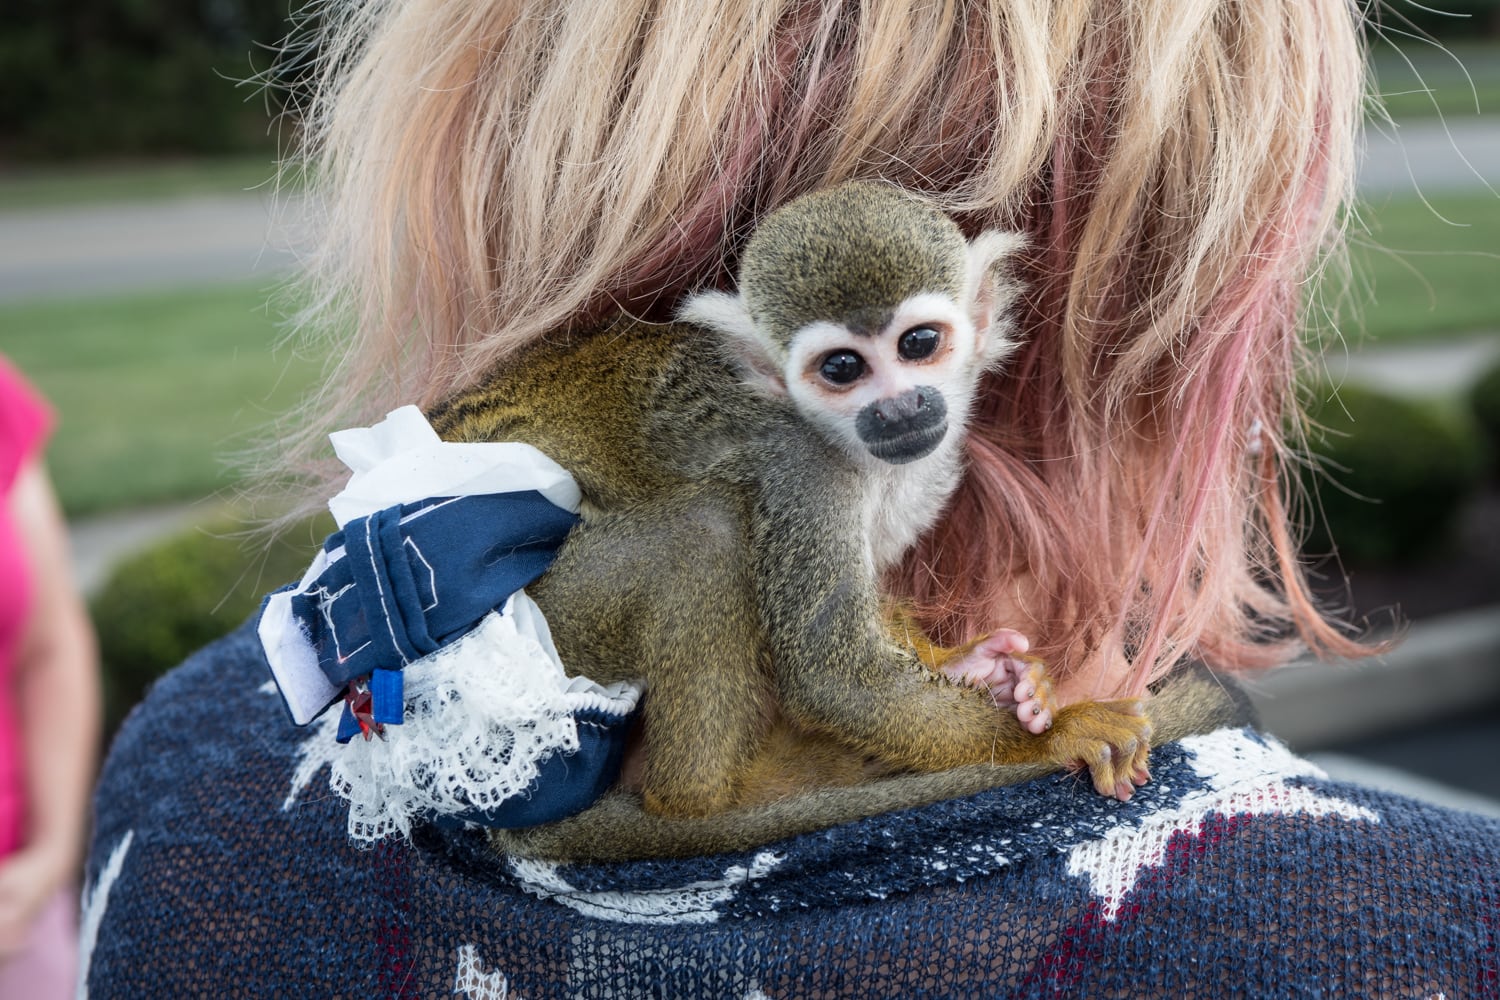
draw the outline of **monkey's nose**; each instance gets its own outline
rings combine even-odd
[[[872,416],[882,424],[907,420],[920,415],[928,408],[928,397],[922,386],[896,396],[877,401],[872,408]]]
[[[947,423],[947,407],[941,392],[933,387],[920,386],[899,395],[869,403],[855,420],[855,431],[871,454],[885,461],[897,464],[913,461],[928,454],[939,445],[946,435]]]

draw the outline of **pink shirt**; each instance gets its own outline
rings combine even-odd
[[[37,455],[52,424],[52,412],[44,401],[4,357],[0,355],[0,494],[6,501],[0,508],[0,856],[9,855],[23,843],[25,824],[25,776],[15,698],[15,676],[17,649],[24,633],[32,597],[26,549],[10,514],[9,497],[22,464]]]

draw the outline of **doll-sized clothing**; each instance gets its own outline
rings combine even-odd
[[[25,836],[25,778],[22,740],[13,692],[18,650],[32,606],[32,588],[24,542],[11,518],[9,498],[22,467],[39,455],[54,418],[49,406],[9,362],[0,355],[0,858],[17,850]]]
[[[511,828],[559,819],[588,807],[616,781],[641,688],[633,683],[598,684],[564,670],[541,610],[522,589],[544,573],[579,518],[580,491],[568,472],[532,446],[514,442],[449,442],[441,440],[417,408],[405,405],[372,426],[332,434],[335,451],[351,470],[351,479],[329,504],[337,525],[298,582],[267,596],[257,626],[267,664],[293,723],[312,726],[313,738],[331,743],[329,789],[349,803],[348,834],[366,846],[389,836],[405,837],[420,820]]]
[[[121,730],[102,773],[84,900],[85,958],[90,996],[591,998],[1012,997],[1492,997],[1500,995],[1500,822],[1334,781],[1250,726],[1227,728],[1157,748],[1150,759],[1153,778],[1128,804],[1097,796],[1085,779],[1061,775],[861,821],[731,854],[671,861],[571,866],[493,855],[484,833],[417,825],[410,839],[390,838],[363,850],[348,841],[345,804],[325,790],[329,747],[290,722],[262,664],[256,637],[248,627],[207,648],[159,682]]]

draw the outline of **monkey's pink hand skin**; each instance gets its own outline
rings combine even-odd
[[[1024,655],[1029,648],[1029,642],[1024,635],[1012,629],[1001,629],[989,635],[968,652],[943,666],[940,670],[953,681],[986,689],[997,706],[1014,709],[1021,725],[1031,733],[1040,734],[1051,727],[1056,704],[1051,683],[1044,664],[1038,659]]]

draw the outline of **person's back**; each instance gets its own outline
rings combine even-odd
[[[89,996],[365,996],[777,998],[1116,996],[1177,998],[1339,996],[1488,997],[1500,981],[1500,822],[1332,781],[1253,729],[1233,725],[1153,752],[1153,780],[1125,804],[1097,795],[1087,782],[1066,774],[727,854],[673,861],[570,866],[494,855],[483,832],[418,828],[411,839],[357,848],[345,834],[347,804],[329,790],[326,758],[335,745],[327,726],[297,730],[261,670],[257,638],[248,627],[205,650],[159,682],[119,733],[102,777],[84,913]]]
[[[432,407],[528,345],[623,314],[666,321],[689,293],[726,288],[755,223],[796,196],[852,179],[881,180],[922,194],[971,236],[987,228],[1023,231],[1016,351],[981,387],[966,444],[966,472],[948,511],[884,583],[938,643],[957,647],[995,628],[1017,628],[1058,677],[1062,700],[1140,695],[1194,659],[1226,673],[1282,665],[1301,649],[1356,656],[1371,651],[1313,604],[1294,543],[1296,380],[1305,278],[1335,229],[1352,168],[1362,75],[1356,26],[1344,1],[1006,0],[951,6],[868,0],[661,5],[649,2],[410,0],[373,6],[352,2],[325,7],[324,68],[303,131],[324,226],[308,324],[339,331],[342,359],[282,468],[322,467],[307,503],[329,496],[325,433],[370,423],[397,402]],[[1481,996],[1496,991],[1497,823],[1327,781],[1248,728],[1219,729],[1157,748],[1139,798],[1123,806],[1062,775],[790,837],[772,830],[751,850],[668,862],[564,866],[495,851],[483,835],[428,829],[362,852],[347,842],[344,801],[321,784],[333,734],[287,724],[250,632],[243,630],[160,683],[121,734],[101,782],[90,872],[91,988],[100,993],[447,993],[483,996],[1255,995]]]

